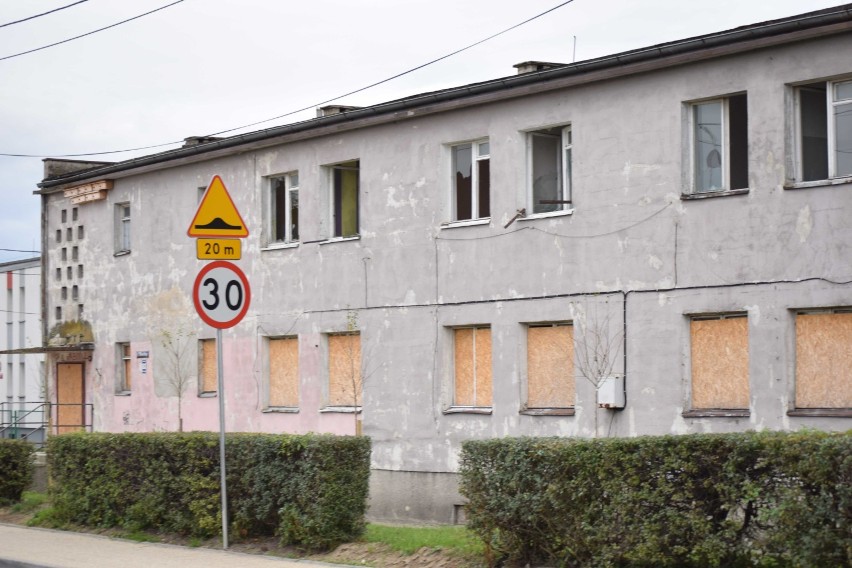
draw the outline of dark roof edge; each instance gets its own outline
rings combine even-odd
[[[8,272],[8,269],[12,268],[17,265],[25,264],[29,264],[33,263],[40,264],[41,256],[37,256],[33,257],[10,261],[0,262],[0,272]]]
[[[35,193],[50,193],[50,189],[76,182],[106,177],[111,174],[240,146],[286,135],[399,112],[426,105],[466,98],[611,68],[647,62],[704,50],[710,50],[745,42],[837,24],[852,22],[852,3],[784,18],[656,45],[566,65],[552,69],[512,76],[416,95],[342,113],[242,134],[194,146],[184,147],[131,159],[106,166],[46,179],[37,185],[42,190]]]

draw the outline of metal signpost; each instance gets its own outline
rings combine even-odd
[[[187,232],[188,236],[197,238],[197,258],[201,260],[215,260],[202,268],[194,282],[192,294],[196,311],[204,322],[216,329],[217,369],[217,390],[219,402],[219,424],[220,474],[223,548],[228,549],[228,520],[225,447],[225,406],[222,337],[222,329],[233,327],[242,320],[250,305],[251,293],[248,280],[241,269],[227,260],[241,259],[241,238],[248,236],[248,231],[219,175],[213,178],[204,195]]]

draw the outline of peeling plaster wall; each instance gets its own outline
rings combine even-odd
[[[224,334],[227,428],[231,431],[354,433],[356,415],[321,411],[327,396],[324,333],[347,330],[347,313],[357,313],[364,368],[362,430],[374,440],[373,468],[427,475],[456,471],[462,440],[516,435],[585,437],[798,428],[849,429],[849,418],[788,417],[794,391],[793,308],[852,305],[852,287],[823,281],[787,282],[819,277],[839,282],[852,280],[852,193],[844,186],[783,190],[790,166],[789,84],[851,73],[852,35],[821,39],[486,105],[337,134],[116,180],[106,200],[79,206],[90,230],[80,251],[87,273],[82,292],[97,343],[93,363],[87,366],[87,396],[96,403],[96,430],[176,430],[177,402],[163,387],[159,332],[180,329],[194,334],[190,360],[197,361],[196,340],[215,336],[194,313],[189,298],[194,277],[203,265],[185,232],[198,204],[198,189],[220,174],[250,230],[239,264],[252,283],[253,303],[244,321]],[[620,351],[612,372],[627,376],[627,407],[622,413],[596,409],[595,388],[578,376],[574,416],[531,416],[520,413],[525,393],[525,323],[551,321],[602,321],[613,334],[621,331],[627,302],[627,369]],[[682,413],[689,398],[687,313],[745,311],[749,317],[750,413],[740,418],[684,418]],[[684,201],[685,101],[748,92],[749,193],[726,197]],[[573,133],[573,215],[506,222],[527,203],[525,131],[569,123]],[[492,414],[445,414],[452,392],[452,325],[490,325],[494,398]],[[450,218],[450,144],[488,136],[491,146],[491,223],[484,226],[441,228]],[[299,335],[300,405],[298,413],[263,412],[263,336]],[[329,236],[329,177],[325,165],[360,159],[360,240],[319,243]],[[295,171],[300,174],[300,246],[266,251],[267,177]],[[116,396],[115,343],[124,341],[153,355],[147,376],[134,376],[131,396]],[[217,399],[199,397],[194,376],[183,402],[184,429],[217,429]],[[132,209],[132,253],[113,257],[114,206],[129,201]],[[402,512],[383,502],[375,507],[387,518],[417,520],[432,513]],[[48,220],[68,204],[59,193],[48,199]],[[440,500],[445,511],[458,497],[427,495],[424,500]],[[53,299],[58,285],[49,278]]]

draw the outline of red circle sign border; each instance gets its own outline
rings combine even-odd
[[[204,266],[196,277],[193,287],[193,301],[197,312],[204,322],[213,327],[219,329],[226,329],[234,326],[242,320],[248,310],[251,300],[251,292],[248,280],[246,276],[238,266],[228,261],[219,260],[210,263]],[[224,268],[233,271],[241,281],[245,290],[245,302],[240,312],[232,319],[226,322],[219,322],[209,317],[205,312],[201,304],[199,296],[199,291],[200,285],[204,276],[215,268]]]

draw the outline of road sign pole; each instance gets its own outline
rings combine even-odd
[[[219,434],[220,456],[220,485],[222,521],[223,549],[227,549],[229,545],[228,538],[228,518],[227,495],[226,470],[225,439],[225,412],[223,368],[222,330],[217,328],[216,336],[217,358],[217,372],[218,388],[219,410]]]

